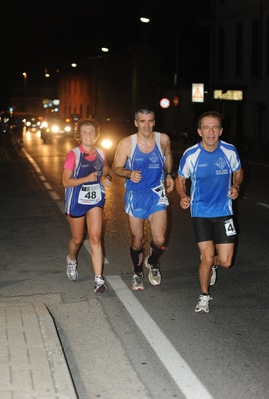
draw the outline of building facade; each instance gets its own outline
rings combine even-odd
[[[155,95],[154,83],[155,79],[154,75],[159,70],[154,65],[154,59],[150,57],[148,51],[143,53],[144,61],[144,68],[141,60],[143,56],[138,57],[141,51],[141,45],[138,50],[134,47],[124,54],[120,54],[109,56],[92,57],[84,61],[79,61],[76,68],[59,74],[59,96],[60,104],[59,111],[62,116],[66,117],[77,114],[84,118],[91,116],[95,118],[101,122],[108,119],[127,119],[133,117],[135,106],[140,103],[146,100],[151,100]]]
[[[269,84],[269,0],[214,0],[214,19],[212,31],[211,74],[211,89],[212,101],[222,114],[224,118],[224,126],[228,140],[245,149],[257,152],[264,152],[268,150],[269,144],[269,98],[268,94]]]

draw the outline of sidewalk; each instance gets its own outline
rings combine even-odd
[[[0,304],[0,398],[3,399],[76,399],[77,395],[72,380],[53,319],[45,304],[41,302],[31,303]],[[0,145],[0,168],[1,184],[7,187],[10,176],[9,171],[17,171],[18,166],[17,162],[13,162],[18,156],[12,147],[8,147],[4,148]],[[5,251],[4,247],[1,251]]]
[[[25,398],[38,399],[70,399],[77,398],[61,346],[55,327],[53,320],[44,303],[32,303],[30,304],[0,305],[0,341],[1,345],[0,364],[0,395],[1,399],[21,399]]]

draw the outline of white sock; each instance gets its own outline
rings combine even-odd
[[[77,259],[73,260],[71,259],[69,254],[69,264],[70,262],[73,266],[74,265],[77,263],[76,260]]]

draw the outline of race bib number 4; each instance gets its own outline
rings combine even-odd
[[[90,205],[94,205],[101,201],[102,198],[101,193],[100,184],[98,183],[85,186],[87,185],[82,185],[82,186],[79,193],[78,202],[80,204]]]
[[[161,185],[154,188],[152,188],[152,191],[156,193],[159,197],[158,205],[169,205],[169,203],[168,199],[166,195],[165,189],[163,185]]]
[[[227,236],[231,236],[236,235],[236,230],[235,228],[233,219],[229,219],[224,222],[225,230],[226,230],[226,234]]]

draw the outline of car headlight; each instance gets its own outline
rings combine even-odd
[[[109,149],[112,145],[112,141],[108,139],[104,139],[101,143],[102,147],[106,149]]]
[[[41,128],[47,128],[48,127],[48,123],[45,121],[43,121],[41,125]]]
[[[70,126],[66,126],[65,129],[66,132],[70,132],[71,131],[71,127]]]
[[[56,125],[54,125],[51,127],[51,131],[54,133],[58,133],[59,129],[60,128]]]

